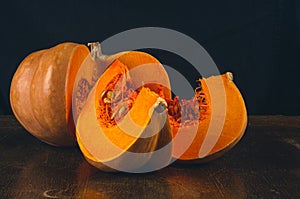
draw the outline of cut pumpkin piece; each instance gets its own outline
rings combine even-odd
[[[116,171],[139,172],[139,168],[143,167],[152,157],[152,153],[170,142],[172,137],[166,109],[167,105],[166,101],[157,94],[146,87],[137,87],[136,89],[127,67],[118,59],[111,64],[98,80],[90,93],[85,105],[78,118],[76,128],[77,140],[80,148],[88,162],[100,169],[106,171]],[[170,162],[172,152],[170,151],[164,157],[163,162]]]
[[[173,156],[179,160],[179,162],[188,162],[197,163],[206,162],[219,157],[234,146],[242,137],[246,128],[247,122],[247,113],[243,98],[233,81],[232,73],[226,73],[225,75],[213,76],[206,79],[204,78],[199,80],[199,86],[195,90],[195,97],[190,100],[182,100],[180,104],[176,97],[174,100],[166,99],[168,103],[168,109],[173,136],[174,147]],[[195,102],[198,106],[194,108]]]
[[[164,95],[170,98],[171,97],[170,84],[168,76],[165,70],[160,62],[155,58],[149,54],[144,52],[134,51],[125,51],[110,55],[102,55],[100,43],[98,42],[88,43],[91,47],[91,55],[82,63],[75,80],[74,87],[72,103],[73,109],[73,116],[75,121],[76,121],[83,107],[92,88],[103,73],[115,60],[117,60],[126,66],[130,70],[131,80],[134,85],[139,86],[144,85],[152,90],[152,91],[157,92],[158,90],[158,84],[164,86],[163,91]],[[109,74],[106,78],[110,78]]]

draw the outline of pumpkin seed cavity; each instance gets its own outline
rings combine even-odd
[[[119,74],[113,78],[103,92],[101,93],[99,101],[100,114],[98,116],[103,125],[109,127],[114,125],[124,117],[128,112],[132,106],[140,90],[133,90],[133,84],[131,80],[125,75]]]
[[[108,127],[115,125],[119,121],[126,115],[132,106],[139,92],[139,89],[133,91],[133,84],[130,78],[122,76],[122,74],[118,74],[120,75],[115,76],[101,94],[100,96],[99,103],[100,113],[98,117],[103,124]],[[198,85],[193,92],[195,93],[194,97],[188,100],[184,99],[180,100],[178,96],[176,96],[172,99],[166,98],[163,93],[163,88],[161,85],[159,88],[158,95],[166,101],[167,105],[163,104],[160,104],[157,106],[155,111],[159,113],[167,109],[170,120],[170,125],[178,127],[182,125],[186,126],[195,124],[204,119],[208,113],[208,104],[207,100],[206,95],[203,91],[201,84],[201,79],[197,80]],[[122,80],[119,78],[124,78]]]

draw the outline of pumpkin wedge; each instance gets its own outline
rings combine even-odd
[[[169,117],[174,139],[173,138],[174,146],[173,156],[179,160],[179,162],[188,162],[197,163],[206,162],[219,157],[234,146],[242,137],[246,128],[247,122],[247,113],[244,101],[241,94],[233,81],[233,74],[229,72],[222,75],[199,79],[199,86],[195,90],[195,97],[191,100],[174,103],[175,100],[166,99],[168,102]],[[177,106],[176,110],[179,110],[174,112],[174,106]],[[192,108],[196,102],[196,108]],[[183,122],[183,117],[186,120]]]
[[[150,88],[157,89],[159,88],[153,84],[139,86],[142,80],[147,79],[142,76],[131,76],[128,65],[132,68],[137,67],[142,64],[153,63],[154,58],[146,53],[134,52],[128,52],[121,55],[110,65],[100,77],[91,91],[82,110],[79,115],[76,126],[76,137],[81,150],[88,162],[100,169],[106,171],[115,171],[140,172],[140,168],[147,164],[152,157],[152,152],[161,148],[170,142],[172,138],[166,109],[167,105],[166,101]],[[168,153],[164,154],[164,159],[161,160],[166,166],[171,159],[171,147]],[[153,71],[153,67],[147,67],[144,71],[148,70]],[[164,69],[158,67],[158,72]],[[169,95],[169,90],[165,91]]]
[[[76,144],[74,124],[72,117],[71,105],[74,80],[78,70],[83,62],[89,54],[89,49],[84,45],[68,42],[57,45],[51,48],[34,52],[29,55],[22,61],[14,75],[11,83],[10,94],[10,101],[13,112],[16,117],[26,130],[41,140],[49,144],[57,146],[67,146]]]
[[[93,42],[88,44],[91,48],[91,56],[82,62],[81,66],[76,76],[74,83],[73,98],[72,105],[73,115],[75,122],[76,122],[79,115],[84,106],[84,105],[91,90],[95,85],[95,84],[103,73],[116,59],[123,64],[130,70],[131,81],[132,81],[134,85],[139,85],[148,84],[145,86],[149,88],[153,91],[158,93],[159,89],[160,89],[158,85],[163,85],[162,91],[164,96],[171,98],[170,83],[168,75],[160,62],[155,58],[147,53],[136,51],[125,51],[110,55],[103,55],[101,49],[100,42]],[[105,78],[110,78],[109,76]]]

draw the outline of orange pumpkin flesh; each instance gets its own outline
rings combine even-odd
[[[63,146],[74,145],[76,140],[74,136],[74,126],[73,122],[70,118],[71,106],[70,108],[74,77],[85,57],[89,55],[89,51],[86,46],[68,42],[57,45],[49,49],[39,51],[31,54],[26,57],[19,66],[12,80],[10,92],[10,100],[13,113],[26,130],[41,140],[52,145]]]
[[[157,62],[153,57],[145,53],[131,52],[120,55],[101,76],[89,95],[85,105],[77,120],[76,130],[77,140],[80,147],[87,160],[93,165],[105,171],[113,171],[120,167],[126,170],[133,170],[141,167],[148,162],[151,157],[149,153],[169,143],[171,139],[171,133],[168,122],[166,111],[158,114],[154,111],[161,103],[168,104],[161,98],[156,93],[145,87],[140,87],[136,92],[130,88],[125,90],[129,83],[134,84],[134,82],[138,84],[144,79],[139,76],[133,78],[128,71],[128,67],[122,62],[125,62],[132,68],[144,63],[149,63]],[[107,92],[115,92],[119,94],[114,94],[115,98],[121,100],[114,103],[117,107],[113,110],[112,106],[113,102],[105,102],[109,99]],[[141,154],[145,154],[143,158],[139,158],[128,160],[127,151]],[[171,150],[170,152],[165,161],[170,161],[171,155]],[[153,84],[147,86],[157,89],[157,87]],[[122,100],[122,95],[127,96]],[[150,66],[149,71],[154,69]],[[164,91],[169,95],[168,90]],[[162,125],[162,129],[158,128]],[[123,103],[123,106],[118,106]]]

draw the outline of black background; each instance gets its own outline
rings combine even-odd
[[[19,63],[31,52],[41,49],[50,47],[65,41],[71,41],[81,43],[86,43],[92,41],[102,41],[109,37],[122,31],[134,28],[150,26],[169,28],[179,31],[191,37],[201,44],[209,53],[219,68],[220,72],[232,71],[235,76],[235,81],[244,96],[249,114],[274,114],[295,115],[300,113],[300,99],[298,78],[300,65],[299,57],[300,53],[300,1],[294,0],[237,0],[219,1],[215,0],[207,1],[123,1],[119,0],[93,1],[42,1],[38,0],[28,1],[7,1],[1,5],[0,12],[1,31],[0,38],[2,46],[0,56],[0,114],[12,114],[9,103],[9,88],[11,79]],[[181,69],[190,80],[194,78],[192,71],[188,72],[191,66],[183,60],[172,54],[155,50],[148,50],[164,63]]]

